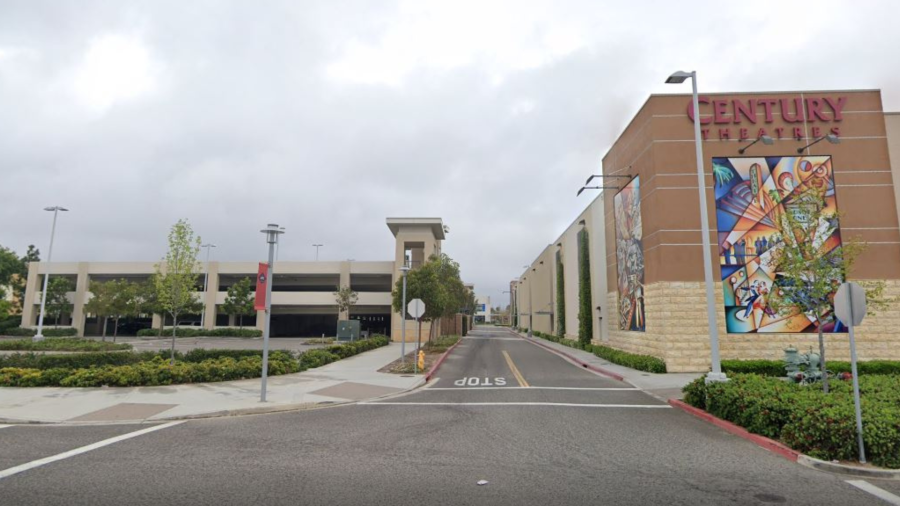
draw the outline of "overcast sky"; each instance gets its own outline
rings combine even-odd
[[[449,1],[441,2],[255,1],[2,1],[0,13],[0,243],[22,254],[29,243],[37,245],[46,259],[52,215],[40,209],[53,204],[71,208],[58,222],[54,261],[158,261],[165,253],[168,227],[186,217],[203,240],[217,243],[213,259],[263,261],[267,249],[260,228],[272,221],[286,227],[279,258],[312,261],[319,242],[321,260],[391,260],[394,240],[384,221],[389,216],[441,217],[451,229],[443,249],[461,264],[464,280],[475,283],[476,291],[506,305],[508,283],[570,224],[595,195],[575,193],[649,94],[691,90],[662,84],[671,71],[697,69],[701,92],[881,88],[886,110],[900,110],[898,6],[892,1],[818,2],[762,1],[747,2]]]

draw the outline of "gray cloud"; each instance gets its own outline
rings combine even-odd
[[[593,196],[573,194],[650,93],[689,91],[661,84],[671,70],[698,69],[703,88],[710,91],[775,89],[884,88],[885,109],[900,109],[899,69],[890,63],[900,38],[891,24],[893,4],[824,2],[811,12],[802,4],[763,2],[755,9],[715,2],[612,4],[589,2],[441,3],[387,2],[49,2],[20,1],[0,5],[0,223],[0,243],[22,252],[30,242],[45,250],[50,219],[40,208],[59,203],[73,210],[60,220],[55,257],[60,260],[155,260],[163,255],[168,226],[186,216],[203,239],[220,245],[213,255],[224,260],[262,260],[266,249],[259,229],[272,220],[288,227],[280,253],[282,259],[311,260],[314,242],[323,243],[322,259],[386,260],[392,253],[392,239],[383,219],[388,216],[441,216],[452,229],[444,249],[461,263],[464,277],[497,301],[510,280],[564,229]]]

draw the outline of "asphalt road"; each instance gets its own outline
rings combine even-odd
[[[292,413],[191,421],[142,434],[9,476],[0,469],[0,505],[163,504],[505,505],[593,504],[740,505],[828,505],[889,504],[837,477],[796,465],[675,409],[631,386],[576,367],[552,353],[502,331],[477,330],[454,350],[427,388],[378,402]],[[119,425],[92,427],[15,426],[0,429],[0,467],[6,469],[148,427]],[[868,481],[898,494],[897,486]]]

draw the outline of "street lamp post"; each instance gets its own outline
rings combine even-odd
[[[509,310],[507,313],[507,317],[511,327],[512,323],[512,293],[513,292],[504,290],[501,294],[510,294],[510,297]]]
[[[405,364],[405,340],[406,314],[406,298],[407,276],[410,269],[404,257],[404,265],[400,268],[403,277],[402,288],[402,296],[401,313],[402,317],[401,326],[401,364]]]
[[[49,248],[48,252],[46,272],[44,274],[43,286],[38,326],[35,336],[31,339],[34,341],[41,341],[44,337],[42,333],[45,313],[45,308],[51,264],[52,253],[57,219],[59,210],[65,212],[69,209],[57,206],[43,208],[46,211],[50,211],[54,212],[54,216],[52,224]]]
[[[715,300],[712,270],[711,245],[709,237],[710,231],[708,217],[704,169],[703,164],[698,91],[696,71],[688,72],[679,71],[674,73],[665,82],[669,84],[679,84],[690,78],[692,82],[692,101],[694,116],[694,128],[701,223],[704,270],[707,304],[707,315],[710,339],[712,371],[706,376],[706,382],[721,381],[727,381],[726,375],[722,372],[719,349],[718,329],[716,319]]]
[[[312,246],[316,248],[316,253],[315,260],[318,261],[319,259],[319,248],[325,245],[323,244],[312,244]]]
[[[201,328],[205,328],[205,321],[206,305],[205,301],[207,297],[208,287],[209,259],[210,253],[210,249],[217,247],[216,244],[209,243],[201,245],[202,248],[206,248],[206,261],[204,279],[204,290],[203,294],[204,301],[203,308],[201,312]]]
[[[275,249],[278,243],[278,236],[284,232],[284,228],[280,227],[276,224],[268,224],[266,229],[259,231],[266,234],[267,242],[269,246],[268,257],[268,279],[266,283],[265,308],[265,318],[263,340],[263,359],[261,375],[261,393],[260,402],[266,402],[267,377],[268,361],[268,355],[271,320],[271,293],[274,276]]]

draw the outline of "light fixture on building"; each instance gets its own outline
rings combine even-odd
[[[831,144],[840,144],[840,138],[833,134],[828,134],[818,138],[812,142],[803,147],[797,149],[797,154],[802,154],[804,149],[808,149],[811,146],[823,140],[827,140]]]
[[[761,141],[766,145],[774,145],[774,139],[767,135],[762,135],[748,145],[743,147],[738,150],[739,154],[743,154],[749,148],[755,144]]]
[[[584,186],[577,191],[576,197],[580,195],[584,190],[589,189],[613,189],[618,190],[618,187],[600,186],[586,186],[595,178],[601,178],[605,177],[618,178],[630,178],[633,176],[631,174],[617,175],[611,175],[599,174],[597,175],[591,175],[586,181]]]

